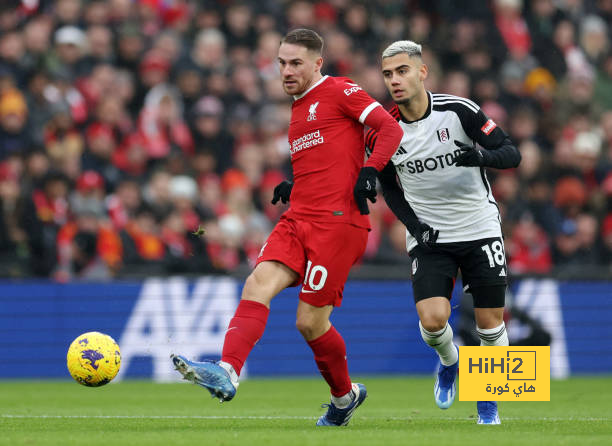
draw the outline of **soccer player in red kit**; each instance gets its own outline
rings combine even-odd
[[[235,395],[240,372],[249,353],[264,331],[271,301],[282,289],[301,284],[296,325],[313,352],[318,368],[331,389],[331,400],[326,414],[319,418],[316,425],[339,426],[348,424],[353,412],[366,398],[366,387],[362,384],[352,383],[349,377],[344,340],[329,321],[333,307],[341,305],[343,288],[351,267],[362,255],[366,246],[369,223],[367,199],[375,202],[377,173],[384,167],[399,144],[403,133],[396,120],[356,84],[346,78],[321,75],[323,39],[312,30],[298,29],[288,33],[281,41],[278,57],[283,88],[294,100],[288,136],[295,183],[284,182],[275,187],[273,203],[290,201],[290,209],[284,213],[262,248],[255,267],[245,282],[240,303],[226,333],[221,362],[193,362],[179,355],[172,356],[176,368],[186,378],[206,388],[221,401],[231,400]],[[364,124],[378,130],[377,148],[363,166]]]

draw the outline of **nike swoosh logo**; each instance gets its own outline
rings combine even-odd
[[[234,329],[235,329],[239,328],[235,326],[230,328],[229,327],[226,331],[226,334],[230,331]]]
[[[315,293],[318,291],[310,290],[306,290],[302,289],[301,292],[304,293]]]

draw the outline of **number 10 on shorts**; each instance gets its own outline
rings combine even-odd
[[[309,287],[311,290],[316,291],[321,290],[324,286],[328,275],[328,271],[324,266],[320,265],[312,265],[312,262],[308,259],[306,271],[304,278],[304,285]]]

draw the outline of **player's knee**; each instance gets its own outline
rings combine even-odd
[[[432,332],[436,332],[443,329],[447,323],[447,318],[446,314],[432,311],[433,312],[425,312],[420,315],[421,324],[426,331]]]
[[[254,271],[246,278],[243,288],[243,296],[249,296],[257,293],[261,288],[261,282],[258,278]]]
[[[307,339],[311,337],[316,325],[315,322],[315,318],[310,315],[298,315],[296,319],[296,327],[299,332]]]
[[[242,294],[242,299],[255,300],[268,306],[275,293],[271,290],[269,284],[267,284],[263,277],[254,270],[247,278],[244,284]]]
[[[298,314],[296,321],[296,327],[298,330],[306,340],[311,340],[316,338],[324,333],[328,327],[327,326],[327,321],[319,318],[312,314]]]
[[[475,308],[474,310],[476,323],[478,328],[485,329],[491,329],[497,327],[504,322],[503,318],[504,312],[504,307],[498,308]]]

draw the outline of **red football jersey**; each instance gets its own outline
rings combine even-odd
[[[364,122],[369,113],[380,104],[348,78],[325,76],[294,101],[288,135],[294,176],[294,184],[290,198],[290,214],[315,221],[343,222],[370,228],[368,215],[361,215],[354,200],[353,190],[359,171],[364,164]]]

